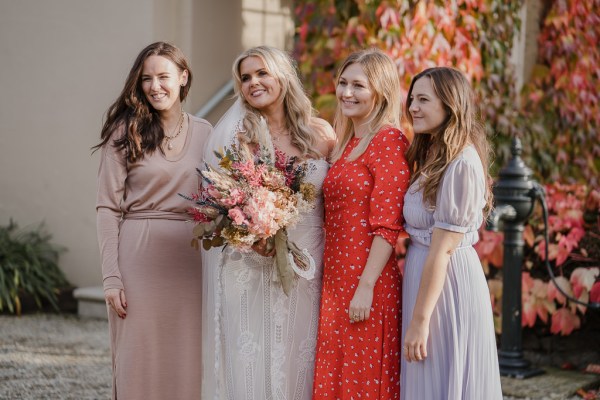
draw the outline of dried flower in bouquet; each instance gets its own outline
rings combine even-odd
[[[204,249],[229,245],[240,251],[250,251],[255,242],[265,239],[276,250],[275,261],[279,278],[285,293],[289,294],[295,273],[307,279],[314,277],[315,267],[314,261],[307,251],[299,249],[295,244],[288,240],[287,229],[294,226],[300,217],[300,213],[313,209],[316,196],[316,190],[313,184],[305,181],[308,163],[295,163],[296,160],[275,149],[270,141],[265,138],[256,147],[254,152],[246,145],[234,145],[214,153],[219,161],[219,169],[207,164],[204,170],[197,170],[203,178],[204,184],[200,193],[187,197],[195,203],[190,212],[196,222],[193,233],[192,245],[198,249],[200,240]],[[262,128],[268,136],[266,122]]]

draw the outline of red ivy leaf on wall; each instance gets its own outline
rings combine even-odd
[[[590,291],[590,300],[591,302],[600,303],[600,282],[595,282]]]
[[[552,315],[551,332],[554,334],[560,334],[564,336],[571,334],[574,329],[579,329],[581,322],[579,317],[571,312],[568,308],[561,308]]]

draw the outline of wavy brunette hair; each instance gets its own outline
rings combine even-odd
[[[121,137],[114,140],[114,146],[120,149],[125,149],[128,161],[133,162],[144,157],[145,153],[151,153],[160,148],[164,135],[164,130],[161,124],[159,114],[148,102],[142,88],[141,80],[144,63],[152,55],[165,57],[175,64],[180,73],[187,70],[188,74],[187,83],[180,88],[179,98],[183,102],[187,96],[192,83],[192,74],[188,61],[180,49],[175,46],[165,42],[156,42],[149,45],[140,52],[133,65],[126,80],[125,85],[121,93],[114,103],[107,109],[106,118],[101,133],[101,142],[92,148],[96,150],[108,143],[118,130],[125,129],[125,134]]]
[[[241,134],[250,143],[258,143],[257,133],[259,129],[261,114],[260,110],[251,106],[241,94],[242,80],[240,70],[241,63],[248,57],[257,57],[262,60],[268,73],[278,81],[281,88],[280,98],[276,100],[283,104],[286,123],[286,128],[290,131],[291,141],[301,152],[303,157],[323,157],[316,149],[316,140],[311,122],[314,112],[310,100],[304,90],[296,69],[296,64],[288,54],[276,48],[268,46],[258,46],[245,51],[233,62],[232,73],[235,80],[235,94],[241,98],[246,111],[243,121],[243,130]]]
[[[387,126],[399,129],[402,110],[401,100],[399,95],[400,91],[399,77],[396,65],[391,58],[380,50],[375,48],[371,48],[353,53],[347,58],[339,70],[336,77],[336,89],[339,84],[340,78],[347,67],[353,64],[359,64],[367,77],[369,85],[375,96],[373,109],[368,122],[368,133],[361,139],[356,147],[348,156],[348,161],[353,161],[362,155],[373,138],[383,127]],[[354,134],[354,128],[351,120],[343,114],[338,100],[334,122],[334,128],[338,137],[338,143],[333,152],[332,160],[336,161],[340,158],[346,146]]]
[[[429,134],[415,134],[413,141],[407,153],[407,159],[413,170],[411,177],[411,184],[420,177],[419,189],[423,189],[423,199],[430,207],[435,207],[437,192],[444,174],[448,166],[460,153],[467,145],[472,144],[479,155],[486,177],[486,205],[483,212],[487,214],[492,207],[493,197],[491,190],[491,179],[488,172],[492,154],[483,123],[480,118],[480,112],[475,100],[473,91],[466,77],[458,70],[446,67],[437,67],[427,69],[418,74],[412,79],[407,96],[406,109],[406,116],[409,122],[413,123],[412,115],[409,111],[412,101],[412,93],[415,83],[420,79],[430,79],[434,92],[443,104],[447,114],[445,121],[434,131]]]

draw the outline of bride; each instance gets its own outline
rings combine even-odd
[[[278,278],[273,253],[262,242],[256,243],[252,252],[243,254],[229,247],[213,249],[203,253],[203,379],[203,399],[311,399],[320,296],[324,241],[322,196],[321,187],[329,166],[327,159],[335,144],[335,133],[326,121],[313,117],[310,101],[304,92],[292,60],[285,52],[272,47],[260,46],[243,52],[233,63],[233,72],[237,101],[217,124],[205,150],[205,161],[214,166],[218,164],[213,152],[235,143],[245,146],[255,146],[258,142],[258,131],[263,117],[266,121],[274,148],[299,163],[306,163],[307,172],[305,180],[316,186],[318,194],[314,209],[302,215],[296,226],[288,231],[289,239],[301,249],[306,249],[315,261],[316,271],[312,280],[295,276],[291,291],[286,295]]]

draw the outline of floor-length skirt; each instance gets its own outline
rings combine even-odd
[[[286,400],[311,400],[312,394],[322,270],[323,236],[320,218],[312,220],[306,216],[290,234],[290,240],[303,249],[309,249],[317,268],[315,277],[311,281],[297,276],[288,297],[284,292],[278,279],[273,257],[263,257],[254,252],[244,254],[229,248],[224,250],[220,267],[216,295],[217,323],[216,330],[217,342],[215,350],[216,357],[217,399],[238,400],[263,400],[267,399]]]
[[[200,260],[200,252],[190,246],[193,225],[184,221],[157,219],[127,219],[121,224],[119,242],[119,264],[128,305],[126,319],[120,319],[113,310],[109,310],[109,322],[114,374],[113,399],[135,400],[200,399],[201,381],[201,300],[202,280]]]
[[[438,301],[431,317],[427,350],[428,356],[424,361],[408,363],[403,356],[401,368],[401,399],[410,400],[467,400],[484,399],[489,400],[502,399],[496,344],[490,298],[486,280],[477,255],[472,245],[456,249],[450,260],[446,279]],[[402,335],[403,341],[411,319],[421,279],[422,270],[429,248],[413,241],[406,256],[403,286],[403,314]]]

